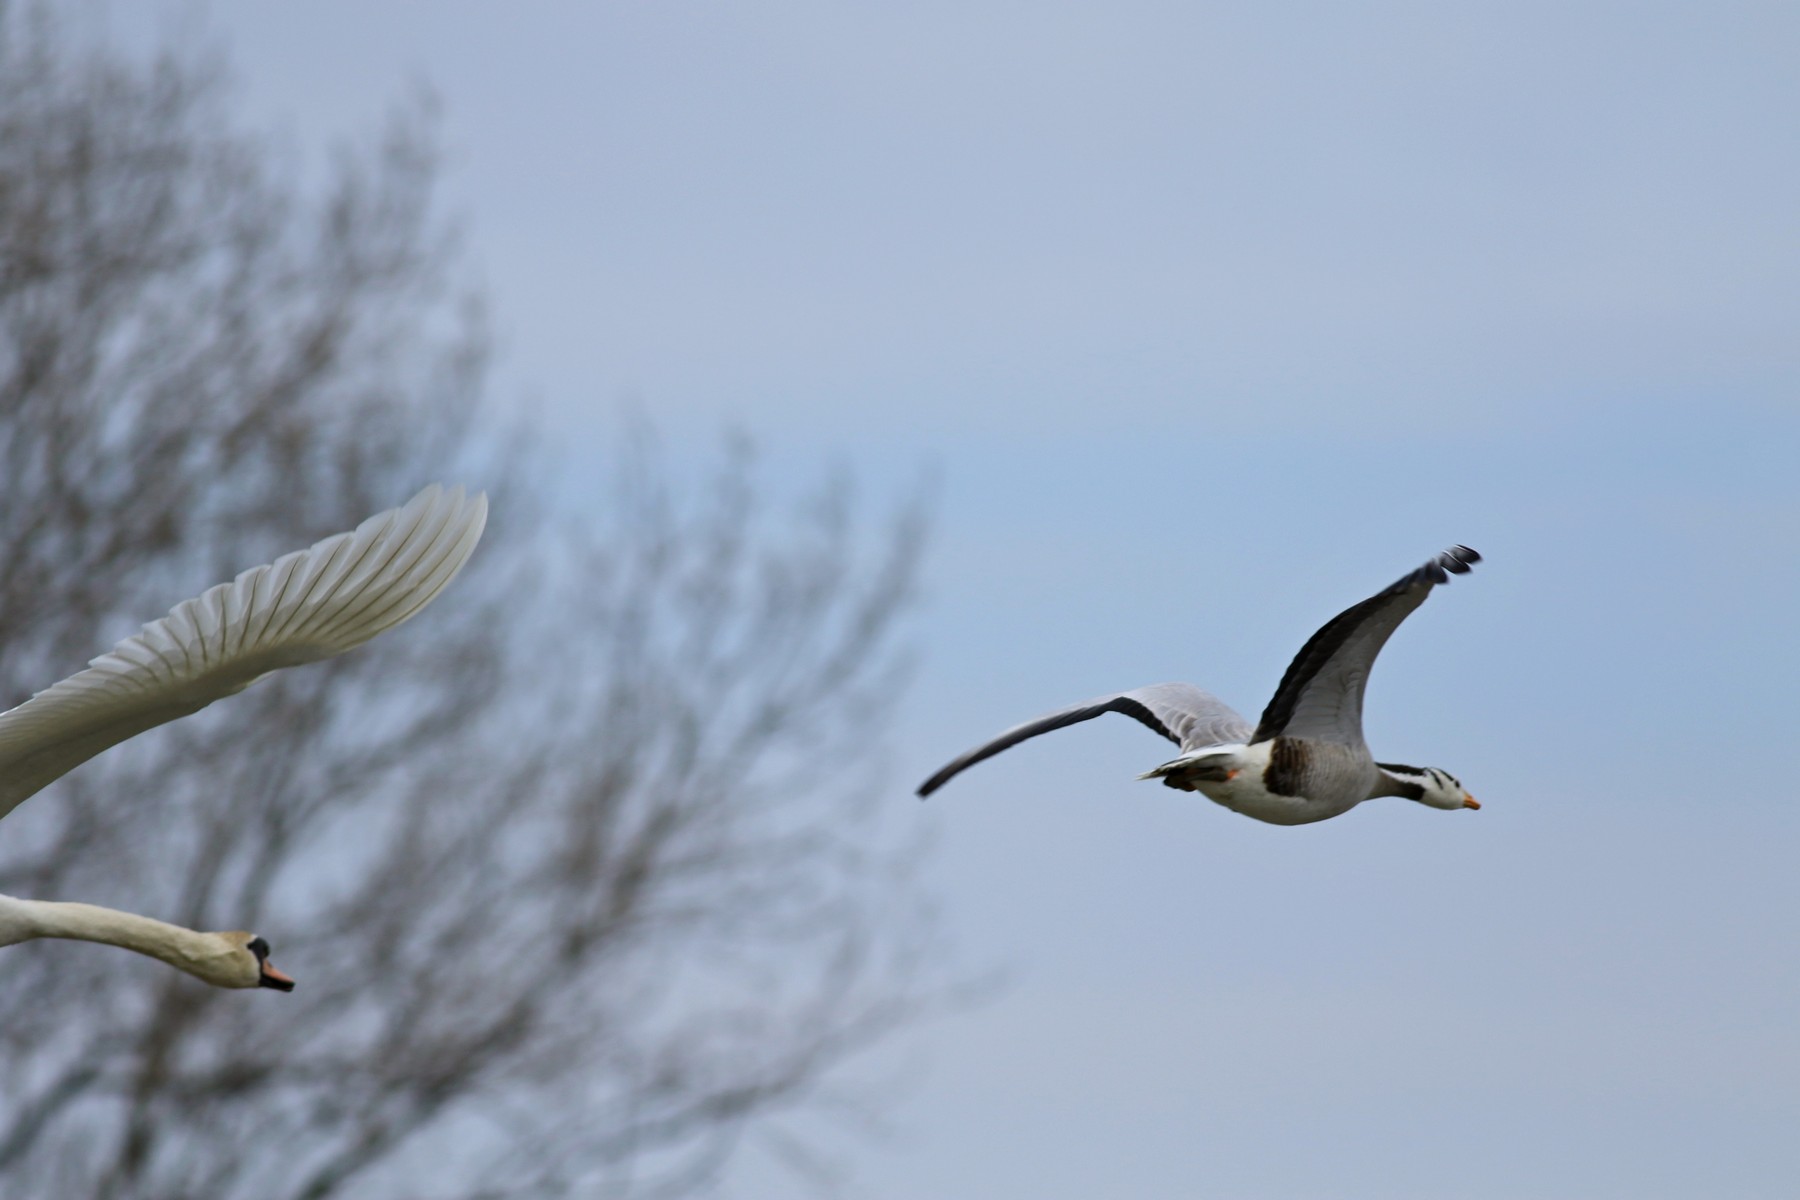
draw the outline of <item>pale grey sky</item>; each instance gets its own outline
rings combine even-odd
[[[937,828],[945,919],[968,962],[1011,966],[1013,984],[987,1007],[928,1027],[876,1066],[923,1062],[886,1142],[839,1142],[870,1200],[1230,1196],[1235,1198],[1786,1197],[1800,1173],[1800,802],[1791,764],[1800,550],[1799,10],[1788,4],[1425,3],[378,4],[221,4],[208,20],[240,68],[247,111],[309,152],[368,121],[414,77],[444,98],[451,200],[494,297],[505,349],[501,395],[535,394],[574,461],[602,459],[620,401],[636,399],[679,439],[743,422],[784,466],[846,460],[883,488],[933,463],[944,485],[919,637],[928,657],[903,720],[892,804]],[[1271,829],[1131,777],[1164,758],[1165,745],[1129,721],[1098,722],[1007,752],[918,806],[910,788],[954,752],[1030,714],[1112,688],[1185,677],[1254,713],[1314,627],[1452,541],[1476,546],[1488,561],[1431,600],[1385,651],[1370,690],[1368,732],[1378,756],[1451,769],[1485,802],[1478,815],[1378,802],[1315,828]],[[734,1196],[794,1195],[794,1184],[753,1155],[729,1179]]]

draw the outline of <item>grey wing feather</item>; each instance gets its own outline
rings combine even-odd
[[[1129,715],[1182,747],[1184,751],[1220,744],[1245,741],[1251,732],[1249,723],[1220,699],[1197,687],[1183,683],[1164,683],[1103,696],[1044,715],[1014,727],[948,763],[918,788],[918,796],[927,796],[964,769],[1032,737],[1113,712]]]
[[[0,715],[0,817],[63,774],[116,743],[241,690],[273,670],[330,657],[356,646],[414,616],[448,584],[471,555],[486,523],[486,497],[432,485],[403,506],[366,519],[357,528],[248,571],[181,604],[75,674]]]
[[[1423,603],[1434,586],[1448,581],[1449,574],[1466,574],[1481,556],[1467,547],[1457,544],[1373,596],[1339,614],[1318,630],[1295,656],[1261,718],[1251,742],[1261,742],[1282,735],[1363,747],[1362,704],[1369,671],[1381,648],[1403,620]]]

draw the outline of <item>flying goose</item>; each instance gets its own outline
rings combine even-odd
[[[1301,647],[1255,728],[1221,700],[1192,684],[1164,683],[1103,696],[1026,721],[950,762],[918,787],[918,795],[926,797],[964,769],[1032,737],[1113,712],[1129,715],[1180,746],[1182,754],[1137,778],[1160,778],[1169,787],[1199,792],[1231,810],[1272,824],[1295,825],[1328,819],[1376,796],[1400,796],[1445,810],[1481,807],[1456,779],[1441,769],[1375,762],[1364,742],[1361,715],[1365,686],[1376,655],[1401,622],[1452,574],[1466,574],[1481,556],[1458,544],[1325,624]]]
[[[416,614],[444,588],[468,560],[485,526],[487,497],[431,485],[400,507],[371,517],[356,528],[248,571],[181,604],[75,674],[0,715],[0,817],[68,771],[121,741],[243,690],[277,669],[325,659],[360,645]],[[295,982],[270,964],[268,942],[250,932],[203,933],[99,906],[0,897],[0,947],[44,936],[104,942],[150,955],[216,986],[292,989]]]

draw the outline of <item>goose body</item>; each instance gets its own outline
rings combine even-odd
[[[370,517],[354,529],[245,572],[182,604],[90,663],[89,667],[0,714],[0,817],[62,775],[119,742],[241,691],[277,669],[325,659],[353,648],[412,617],[441,592],[471,556],[486,523],[486,497],[432,485],[401,507]],[[0,947],[43,936],[100,941],[151,955],[218,986],[292,988],[294,982],[268,965],[268,943],[250,933],[202,933],[98,906],[0,897]]]
[[[1466,573],[1481,557],[1467,547],[1455,546],[1320,627],[1294,658],[1258,723],[1253,726],[1216,696],[1187,683],[1165,683],[1102,696],[1022,723],[951,761],[919,787],[918,795],[927,796],[961,771],[1031,737],[1112,712],[1129,715],[1180,746],[1182,754],[1139,777],[1162,779],[1167,786],[1199,792],[1232,811],[1275,825],[1305,824],[1340,815],[1368,798],[1397,795],[1441,809],[1480,808],[1454,777],[1439,769],[1376,762],[1362,740],[1362,697],[1375,656],[1401,622],[1452,574]]]

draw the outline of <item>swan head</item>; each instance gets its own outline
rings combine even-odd
[[[1377,767],[1388,777],[1387,784],[1378,794],[1400,795],[1431,807],[1445,810],[1480,809],[1480,805],[1455,777],[1436,767],[1421,768],[1398,764],[1376,763]]]
[[[214,945],[208,951],[194,956],[193,961],[186,966],[190,973],[215,986],[238,988],[264,987],[286,992],[294,990],[295,982],[292,977],[277,969],[269,959],[270,944],[260,936],[246,931],[231,931],[206,935]]]

